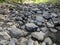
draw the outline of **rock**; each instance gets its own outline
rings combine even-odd
[[[9,25],[13,25],[13,22],[8,22],[7,24]]]
[[[56,34],[52,32],[50,32],[49,31],[48,36],[51,37],[52,41],[56,41]]]
[[[59,30],[56,34],[56,41],[60,43],[60,32]]]
[[[43,27],[42,26],[41,31],[45,33],[46,31],[47,33],[48,29],[47,27]]]
[[[56,45],[56,43],[53,43],[53,45]]]
[[[21,21],[24,20],[20,17],[15,17],[15,20],[17,21]]]
[[[38,9],[37,14],[42,14],[43,12],[39,10]]]
[[[4,23],[5,22],[0,22],[0,26],[2,26]]]
[[[36,16],[36,21],[39,22],[44,22],[44,18],[41,16]]]
[[[43,17],[41,16],[36,16],[36,20],[35,21],[38,26],[39,26],[43,25],[44,21]]]
[[[8,45],[9,41],[5,40],[1,40],[0,43],[0,45]]]
[[[46,45],[46,43],[44,42],[42,42],[41,45]]]
[[[34,41],[34,45],[41,45],[37,42],[39,41]]]
[[[38,26],[37,26],[33,23],[27,23],[25,26],[25,29],[26,27],[27,31],[32,32],[37,30]]]
[[[8,15],[8,11],[5,9],[0,9],[0,14],[6,15],[7,13]]]
[[[6,22],[10,22],[13,21],[9,18],[5,18],[4,21]]]
[[[58,17],[58,15],[54,13],[51,13],[51,18]]]
[[[0,32],[0,40],[7,39],[5,40],[9,40],[11,38],[7,32]]]
[[[37,31],[40,32],[40,28],[38,28]]]
[[[41,30],[40,32],[34,32],[32,33],[32,37],[42,41],[44,39],[45,33],[44,34]]]
[[[16,28],[16,25],[11,25],[13,26],[9,26],[12,28]]]
[[[18,42],[19,45],[27,45],[28,40],[27,39],[22,37],[22,38],[19,39]]]
[[[52,28],[50,28],[50,31],[53,32],[57,32],[57,30]]]
[[[16,45],[17,40],[14,38],[12,38],[9,43],[9,45]]]
[[[27,34],[28,33],[23,30],[21,30],[17,28],[10,28],[9,31],[10,31],[9,35],[10,33],[11,37],[20,38],[22,36],[26,36]]]
[[[44,12],[43,15],[44,18],[48,20],[49,19],[51,18],[49,13],[48,12]]]
[[[52,19],[54,23],[54,25],[58,25],[59,23],[59,18],[52,18]]]
[[[57,30],[60,30],[60,26],[59,26],[55,28],[59,29]]]
[[[23,25],[23,22],[22,21],[18,21],[19,26],[20,25]]]
[[[34,41],[31,39],[28,40],[28,45],[34,45]]]
[[[45,38],[44,42],[48,44],[48,45],[52,45],[52,40],[48,37],[46,38]]]
[[[51,28],[54,27],[54,24],[47,22],[47,26]]]

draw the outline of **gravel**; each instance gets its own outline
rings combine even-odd
[[[58,6],[57,5],[47,4],[18,4],[14,5],[16,4],[14,3],[10,4],[5,4],[2,5],[1,3],[0,10],[0,45],[60,45],[60,9],[56,7]],[[8,7],[5,6],[7,5]]]

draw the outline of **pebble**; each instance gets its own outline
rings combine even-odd
[[[2,39],[9,40],[11,38],[9,34],[6,32],[0,32],[0,40],[4,40]]]
[[[28,45],[34,45],[34,41],[31,39],[28,40]]]
[[[44,42],[48,44],[48,45],[52,45],[52,40],[48,37],[46,38],[45,38]]]
[[[37,30],[38,26],[33,23],[27,23],[25,26],[26,29],[30,32],[32,32]]]
[[[24,31],[16,28],[12,28],[10,29],[9,29],[11,37],[20,38],[22,36],[24,36],[28,33]]]
[[[34,45],[41,45],[37,42],[39,41],[34,41]]]
[[[45,33],[44,34],[41,30],[40,32],[34,32],[32,33],[32,37],[42,41],[44,39]]]
[[[41,45],[46,45],[46,43],[44,42],[42,42]]]
[[[17,40],[15,38],[11,38],[13,39],[10,39],[9,45],[16,45]]]

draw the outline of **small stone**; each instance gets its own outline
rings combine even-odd
[[[11,38],[7,32],[0,32],[0,40],[5,39],[7,40]]]
[[[32,32],[37,30],[38,26],[33,23],[27,23],[25,26],[25,28],[28,30],[26,31]]]
[[[13,23],[11,22],[6,23],[9,25],[13,25]]]
[[[44,22],[44,18],[41,16],[36,16],[36,21],[39,22]]]
[[[14,38],[12,38],[9,43],[9,45],[16,45],[17,40]]]
[[[16,28],[16,25],[11,25],[13,26],[9,26],[12,28]]]
[[[53,32],[57,32],[57,30],[52,28],[50,28],[50,31]]]
[[[52,40],[48,37],[46,38],[45,38],[44,42],[48,44],[48,45],[52,45]]]
[[[18,41],[19,45],[27,45],[28,40],[27,39],[22,37],[22,39],[21,37]]]
[[[38,9],[37,14],[42,14],[43,12],[39,10]]]
[[[21,21],[24,20],[20,17],[16,17],[15,20],[17,21]]]
[[[44,39],[45,33],[44,34],[41,30],[40,32],[34,32],[32,33],[32,37],[42,41]]]
[[[57,30],[60,30],[60,26],[59,26],[55,28],[59,29]]]
[[[53,45],[58,45],[55,43],[53,43]]]
[[[21,30],[17,28],[11,28],[7,31],[10,31],[9,35],[10,33],[11,37],[20,38],[22,36],[26,36],[27,34],[27,32],[23,30]]]
[[[41,45],[37,42],[39,41],[34,41],[34,45]]]
[[[51,13],[51,18],[58,17],[58,15],[54,13]]]
[[[54,23],[54,25],[60,24],[59,23],[59,18],[52,18],[52,19]]]
[[[46,19],[50,19],[50,14],[48,12],[44,12],[43,15],[44,18]]]
[[[28,40],[28,45],[34,45],[34,41],[31,39]]]
[[[42,26],[41,31],[45,33],[46,31],[47,33],[48,29],[47,27],[43,27]]]
[[[42,42],[41,45],[46,45],[46,43],[44,42]]]
[[[44,21],[44,18],[41,16],[36,16],[36,20],[35,21],[38,26],[39,26],[43,25]]]
[[[9,41],[5,40],[1,40],[0,43],[0,45],[8,45]]]
[[[50,27],[54,27],[54,24],[50,24],[52,23],[47,22],[47,26]]]
[[[5,22],[0,22],[0,26],[2,26],[4,23]]]
[[[4,21],[6,22],[10,22],[13,21],[9,18],[5,18]]]

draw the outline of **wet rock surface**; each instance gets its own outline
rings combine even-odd
[[[15,2],[14,4],[6,4],[0,5],[0,45],[60,45],[60,9],[56,7],[57,5],[48,4],[50,5],[46,4],[16,4],[15,6]]]

